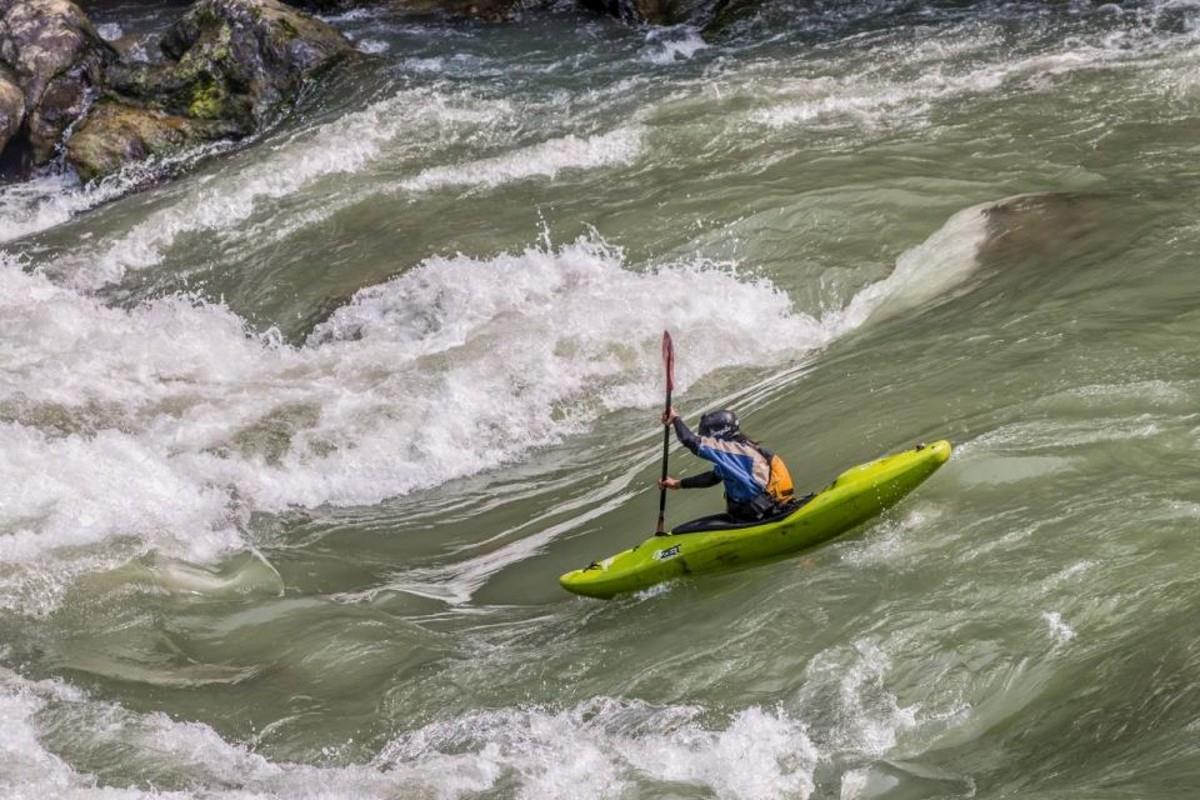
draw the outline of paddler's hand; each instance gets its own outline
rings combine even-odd
[[[679,416],[675,409],[672,407],[665,411],[664,411],[661,417],[663,425],[670,425]]]
[[[665,489],[678,490],[681,484],[679,479],[672,478],[668,477],[668,478],[659,480],[658,485],[660,489]]]

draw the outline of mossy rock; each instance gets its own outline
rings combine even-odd
[[[67,145],[67,160],[85,182],[100,178],[117,171],[126,164],[153,156],[164,156],[203,142],[236,136],[240,131],[221,121],[198,120],[131,105],[112,99],[105,99],[97,103],[88,116],[75,130]]]
[[[227,114],[227,94],[224,90],[215,80],[208,78],[208,80],[200,80],[193,86],[191,102],[188,106],[187,115],[194,118],[203,119],[217,119]]]

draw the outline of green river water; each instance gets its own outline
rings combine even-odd
[[[1200,3],[858,3],[770,4],[710,45],[689,28],[637,29],[563,10],[508,26],[424,23],[364,11],[331,18],[369,57],[315,88],[278,128],[225,153],[194,153],[84,189],[52,173],[0,191],[0,796],[16,798],[1007,798],[1093,800],[1194,797],[1200,789],[1200,491],[1196,482],[1200,430]],[[748,432],[785,456],[802,491],[817,490],[845,467],[937,437],[955,442],[953,459],[903,504],[846,537],[797,557],[602,603],[563,593],[556,576],[640,541],[655,524],[662,382],[657,346],[664,327],[676,338],[680,411],[736,407]],[[667,517],[674,524],[720,508],[718,490],[671,494]],[[128,29],[158,24],[132,3],[96,20]],[[676,448],[673,473],[704,469]],[[133,191],[164,170],[174,179]]]

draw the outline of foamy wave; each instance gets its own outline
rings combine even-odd
[[[79,214],[122,196],[174,170],[186,167],[214,154],[233,147],[230,143],[216,142],[190,148],[165,158],[153,158],[131,164],[114,174],[83,186],[72,172],[42,175],[27,181],[0,187],[0,243],[8,242],[43,231],[64,223]]]
[[[989,234],[986,213],[997,202],[989,202],[957,212],[940,228],[921,244],[906,251],[898,258],[895,269],[885,278],[865,288],[852,298],[845,308],[828,316],[828,323],[839,334],[859,328],[869,321],[899,316],[936,301],[943,301],[952,296],[955,290],[963,286],[979,265],[978,255]]]
[[[722,724],[705,723],[704,708],[654,705],[600,697],[564,711],[538,707],[500,709],[437,722],[394,739],[368,764],[332,767],[273,762],[239,744],[227,742],[206,724],[176,721],[161,713],[138,714],[115,704],[97,701],[59,680],[28,681],[0,667],[0,716],[6,732],[0,744],[0,786],[10,795],[85,798],[254,798],[385,798],[427,796],[463,798],[501,790],[514,791],[517,798],[585,798],[613,796],[636,787],[686,784],[722,800],[754,800],[777,797],[808,798],[813,789],[812,772],[820,758],[801,723],[783,713],[749,707]],[[126,788],[107,776],[101,789],[97,778],[74,763],[110,763],[119,759],[122,775],[136,776]],[[188,791],[138,789],[147,786],[187,786]]]
[[[641,273],[625,268],[619,251],[582,240],[555,251],[533,249],[481,260],[462,257],[434,259],[392,281],[362,291],[297,349],[246,331],[242,321],[223,307],[174,296],[127,310],[110,308],[8,264],[0,269],[0,309],[11,325],[0,346],[6,377],[0,393],[0,479],[7,491],[0,512],[0,560],[23,562],[62,547],[94,545],[122,535],[197,561],[236,544],[242,512],[304,506],[369,504],[500,465],[582,430],[606,410],[656,403],[659,391],[657,331],[670,327],[683,347],[707,355],[679,368],[681,391],[709,370],[767,360],[820,345],[826,338],[818,322],[794,312],[788,297],[764,281],[743,281],[729,268],[690,262]]]
[[[453,186],[494,187],[504,183],[536,177],[554,178],[562,171],[572,169],[584,170],[631,163],[640,152],[643,132],[640,128],[621,128],[606,134],[583,138],[572,135],[554,139],[500,156],[462,164],[430,168],[401,183],[401,187],[410,191],[426,191]]]
[[[697,29],[688,27],[675,28],[653,29],[646,35],[646,47],[642,50],[641,59],[651,63],[666,65],[691,59],[696,53],[710,47]]]
[[[839,709],[836,726],[829,733],[829,746],[840,751],[880,757],[895,747],[899,733],[917,727],[917,707],[900,705],[896,697],[886,688],[884,679],[891,665],[888,656],[878,644],[867,640],[859,640],[848,646],[825,651],[812,661],[807,671],[808,679],[800,697],[803,707],[833,707]]]
[[[0,423],[0,509],[0,563],[32,560],[47,549],[95,544],[118,532],[174,550],[183,543],[174,532],[187,530],[186,551],[194,558],[205,560],[241,541],[227,519],[228,496],[218,489],[200,484],[175,469],[168,454],[150,443],[111,429],[87,437],[75,435],[54,439],[34,429],[10,423]]]
[[[815,123],[840,123],[848,118],[865,127],[892,127],[898,122],[908,123],[925,116],[934,102],[966,95],[991,93],[1014,81],[1022,81],[1023,86],[1042,84],[1049,77],[1082,70],[1099,69],[1127,55],[1118,49],[1081,48],[1060,53],[1039,55],[1015,61],[999,63],[960,73],[922,69],[917,77],[907,81],[888,74],[867,77],[854,73],[847,77],[819,77],[787,80],[782,88],[771,88],[772,94],[780,94],[790,99],[751,113],[750,120],[770,128],[785,128]]]
[[[369,163],[383,157],[404,161],[399,151],[414,147],[413,132],[420,130],[420,137],[436,139],[435,131],[494,122],[513,110],[506,102],[463,102],[428,92],[411,91],[332,123],[307,140],[288,143],[254,166],[222,176],[211,185],[188,194],[182,201],[155,213],[96,252],[85,248],[47,266],[52,273],[67,275],[74,288],[91,291],[120,281],[129,270],[140,270],[160,264],[180,236],[203,231],[229,232],[253,217],[267,201],[293,195],[326,176],[360,171]],[[488,188],[535,177],[554,178],[564,171],[594,169],[631,163],[640,154],[644,130],[639,127],[627,127],[591,137],[564,136],[490,158],[429,168],[399,183],[399,189],[419,193],[454,186]],[[27,225],[30,229],[67,218],[74,210],[50,211],[47,218]],[[309,218],[322,218],[336,210],[337,202],[310,213]],[[294,221],[284,227],[286,234],[302,224]],[[73,201],[63,194],[60,201],[69,206]],[[428,147],[442,147],[436,141]]]
[[[573,709],[557,713],[539,708],[484,712],[432,725],[391,742],[375,761],[379,765],[420,762],[436,754],[443,767],[461,775],[470,771],[487,776],[518,775],[519,798],[611,797],[640,783],[685,784],[702,788],[719,798],[809,797],[813,789],[812,772],[819,758],[802,725],[782,713],[771,713],[754,706],[735,715],[724,728],[713,729],[702,723],[703,708],[681,705],[658,708],[641,703],[600,697]]]
[[[680,362],[676,381],[681,392],[711,370],[774,363],[816,349],[879,316],[906,311],[952,291],[974,268],[982,215],[970,208],[900,259],[893,275],[861,291],[846,307],[819,320],[796,311],[788,296],[763,279],[748,281],[727,265],[685,261],[642,272],[626,268],[620,251],[586,239],[556,250],[534,249],[487,258],[433,258],[393,281],[363,289],[297,348],[247,330],[242,320],[222,306],[182,297],[163,298],[128,310],[111,308],[9,263],[0,264],[0,311],[10,323],[0,345],[5,381],[0,387],[0,483],[9,488],[0,509],[0,561],[33,565],[66,547],[104,549],[120,537],[197,562],[243,544],[239,532],[246,513],[326,505],[366,505],[526,458],[528,453],[589,429],[596,417],[614,410],[655,405],[660,388],[657,330],[672,329],[681,350],[705,356]],[[470,595],[499,563],[530,551],[517,547],[456,576],[456,591]],[[27,574],[0,585],[0,604],[25,606]],[[116,558],[91,554],[108,568]]]
[[[157,212],[101,248],[100,252],[85,249],[48,266],[52,271],[69,275],[74,286],[87,291],[120,281],[127,271],[142,269],[161,263],[166,253],[181,235],[206,231],[225,231],[250,218],[266,201],[290,196],[324,177],[359,171],[367,164],[382,157],[402,159],[408,150],[445,135],[446,130],[492,122],[512,109],[505,101],[473,101],[469,98],[452,98],[430,90],[408,90],[359,112],[349,114],[312,132],[298,135],[264,155],[261,151],[251,166],[240,168],[229,168],[212,183],[189,192],[182,201]]]

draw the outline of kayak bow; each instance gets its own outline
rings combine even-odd
[[[834,538],[884,511],[912,491],[949,459],[952,447],[947,440],[925,445],[848,469],[820,492],[788,515],[755,525],[699,530],[694,522],[678,527],[669,536],[653,536],[634,547],[559,577],[564,589],[577,594],[606,599],[622,593],[641,590],[682,575],[720,570],[801,551]]]

